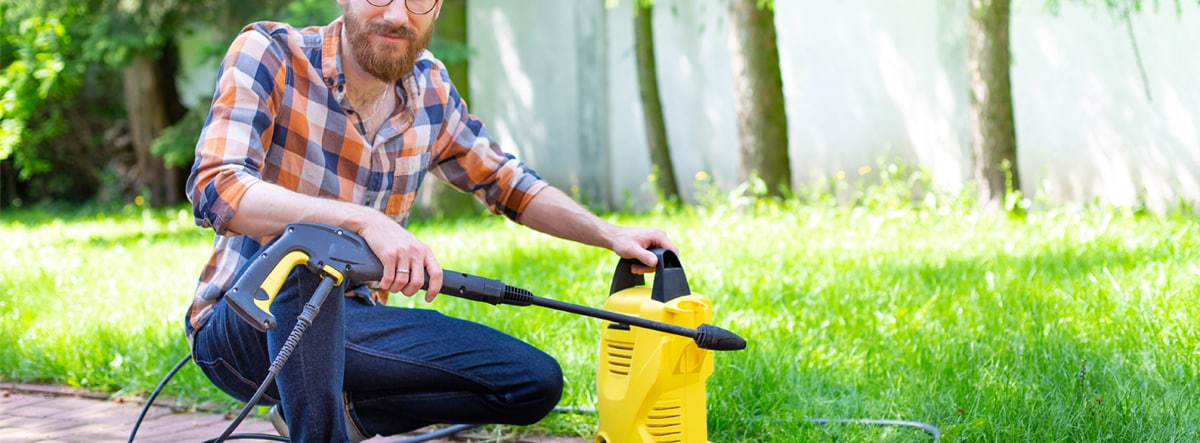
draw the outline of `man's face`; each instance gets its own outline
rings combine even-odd
[[[386,7],[376,7],[363,0],[340,0],[343,6],[344,24],[350,51],[361,67],[370,74],[389,83],[394,83],[412,69],[418,56],[427,46],[432,36],[433,26],[440,4],[431,13],[420,15],[410,13],[405,6],[405,0],[396,0]]]

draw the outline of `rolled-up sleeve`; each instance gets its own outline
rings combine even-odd
[[[533,197],[548,185],[536,172],[510,154],[503,151],[491,138],[482,122],[474,116],[469,114],[465,103],[451,83],[445,68],[437,61],[432,79],[441,81],[435,87],[444,89],[437,92],[445,98],[443,128],[434,147],[433,173],[447,183],[465,192],[470,192],[494,214],[502,214],[514,221],[518,221],[519,217]]]
[[[232,218],[248,188],[261,180],[265,149],[272,136],[278,100],[275,95],[284,79],[281,59],[285,60],[283,49],[264,29],[253,25],[243,30],[231,46],[219,69],[216,91],[210,112],[196,147],[194,163],[187,182],[187,195],[193,207],[193,215],[197,225],[212,228],[217,234],[228,235],[228,223]]]

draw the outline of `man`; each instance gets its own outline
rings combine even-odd
[[[327,301],[262,401],[281,404],[289,435],[296,441],[339,441],[402,433],[434,423],[535,423],[553,409],[562,392],[562,372],[555,359],[522,342],[485,326],[448,317],[433,311],[382,306],[390,292],[414,295],[427,283],[426,301],[431,301],[441,286],[443,272],[431,249],[404,228],[425,172],[475,196],[492,211],[539,231],[565,239],[606,248],[653,269],[657,259],[646,248],[676,248],[661,230],[614,226],[597,218],[494,144],[481,122],[469,114],[441,63],[425,50],[441,6],[436,0],[339,0],[344,15],[326,26],[297,29],[277,22],[249,24],[233,43],[222,64],[211,112],[198,143],[187,192],[198,224],[216,231],[213,255],[201,274],[186,324],[194,358],[207,377],[224,391],[245,402],[254,393],[319,280],[301,267],[291,274],[271,307],[280,324],[264,335],[238,318],[221,299],[242,268],[268,240],[296,221],[337,225],[362,236],[386,268],[379,283],[348,282]]]

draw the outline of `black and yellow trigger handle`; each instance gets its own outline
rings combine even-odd
[[[347,279],[361,281],[377,280],[382,273],[382,265],[361,238],[334,226],[307,223],[288,225],[282,234],[271,241],[253,258],[239,277],[225,294],[225,301],[241,318],[260,331],[265,331],[274,328],[278,322],[269,310],[287,278],[297,266],[303,265],[310,271],[325,278],[334,278],[334,285],[340,285]]]

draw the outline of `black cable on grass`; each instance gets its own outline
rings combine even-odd
[[[883,426],[892,426],[911,427],[920,429],[934,438],[934,443],[938,442],[940,438],[940,431],[935,427],[929,424],[920,422],[899,420],[856,419],[821,418],[805,419],[811,423],[823,425],[831,423],[840,423],[861,424]]]
[[[128,443],[132,443],[149,409],[165,387],[165,386],[181,369],[190,359],[190,354],[184,356],[167,374],[159,383],[155,389],[145,402],[132,428],[128,439]],[[278,436],[266,434],[236,434],[228,437],[228,439],[247,439],[270,440],[286,442],[291,440]],[[210,442],[215,441],[215,439],[207,441]]]
[[[156,398],[161,392],[167,383],[182,367],[190,359],[190,355],[185,355],[169,372],[159,383],[156,388],[152,393],[143,406],[135,422],[128,439],[128,443],[132,443],[137,432],[146,414]]]
[[[146,401],[130,433],[128,443],[132,443],[150,407],[168,383],[190,359],[190,355],[185,355],[167,374],[161,381]],[[460,424],[451,426],[428,433],[391,443],[418,443],[427,441],[437,438],[449,436],[479,426],[477,425]],[[289,442],[288,438],[276,435],[256,433],[230,434],[225,440],[237,440],[250,439]],[[204,441],[203,443],[215,443],[219,438],[215,438]]]

